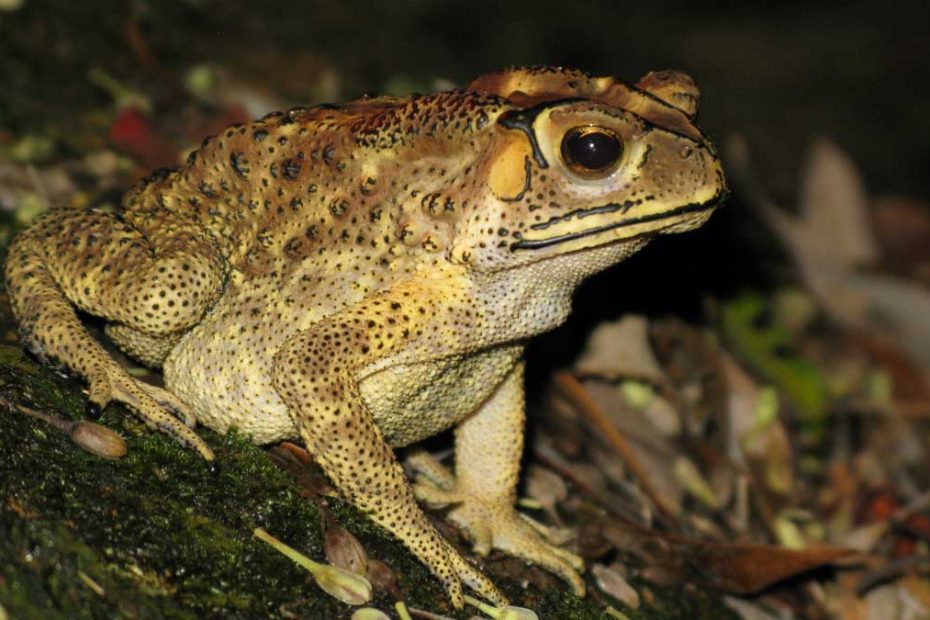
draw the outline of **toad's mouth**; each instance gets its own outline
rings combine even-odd
[[[630,237],[660,232],[663,228],[669,228],[678,224],[687,215],[698,214],[711,211],[727,198],[729,192],[723,189],[706,201],[698,203],[690,203],[666,211],[639,216],[625,218],[603,225],[547,238],[535,239],[520,239],[510,245],[511,250],[536,250],[580,239],[595,236],[613,230],[656,222],[660,224],[639,230]],[[588,216],[616,212],[625,212],[630,206],[625,204],[611,203],[584,210],[575,211],[565,217],[579,220]],[[538,226],[538,228],[545,228],[549,223]],[[566,221],[562,217],[559,221]]]

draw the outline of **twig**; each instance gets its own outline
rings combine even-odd
[[[548,444],[538,441],[533,445],[534,457],[542,464],[570,482],[581,491],[581,493],[592,500],[612,515],[623,520],[631,520],[628,512],[635,512],[622,505],[617,497],[608,495],[598,489],[593,487],[585,480],[575,474],[569,463]]]
[[[408,607],[408,610],[412,616],[423,618],[427,620],[454,620],[447,616],[435,614],[427,611],[411,607]]]
[[[601,408],[572,374],[564,371],[555,374],[554,382],[561,395],[578,409],[581,414],[597,429],[616,452],[629,470],[638,481],[644,492],[662,513],[673,522],[677,522],[677,512],[672,504],[661,495],[653,484],[649,475],[642,466],[633,448],[627,440],[614,426]]]
[[[77,575],[82,582],[97,595],[101,597],[105,597],[106,593],[102,586],[94,580],[82,570],[78,570]]]

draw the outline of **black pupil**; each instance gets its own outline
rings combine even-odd
[[[610,167],[619,159],[622,152],[622,146],[619,140],[613,135],[604,131],[585,129],[571,131],[565,138],[562,146],[563,156],[568,163],[577,165],[589,171],[600,171]]]

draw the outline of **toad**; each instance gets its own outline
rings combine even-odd
[[[523,350],[528,338],[561,324],[570,312],[572,291],[587,277],[627,258],[656,235],[690,230],[705,222],[727,191],[717,151],[693,122],[699,93],[690,77],[671,71],[649,73],[634,86],[566,68],[511,68],[476,78],[467,88],[425,96],[362,98],[340,106],[298,108],[230,128],[204,142],[181,167],[157,172],[127,193],[118,212],[62,209],[46,213],[12,242],[6,264],[7,283],[23,341],[31,350],[80,374],[89,384],[89,399],[98,405],[121,401],[150,426],[169,434],[210,461],[215,455],[192,429],[196,422],[222,433],[235,426],[261,444],[299,437],[341,494],[402,542],[441,581],[455,606],[463,605],[463,584],[491,601],[505,601],[498,589],[437,532],[415,500],[452,507],[447,517],[467,533],[481,555],[495,548],[547,568],[583,594],[582,559],[552,542],[551,532],[517,513],[514,507],[524,432]],[[420,455],[430,482],[411,487],[393,451],[455,426],[454,473]],[[147,365],[164,369],[164,389],[132,378],[89,333],[76,314],[77,309],[106,320],[105,333],[116,345]]]

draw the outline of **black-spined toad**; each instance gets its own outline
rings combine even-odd
[[[221,432],[234,425],[263,443],[300,437],[343,495],[402,541],[444,584],[455,605],[462,606],[462,582],[490,600],[504,601],[498,590],[439,535],[423,514],[392,450],[456,425],[455,475],[433,466],[433,485],[418,485],[418,494],[432,504],[454,504],[448,516],[470,534],[479,553],[495,547],[553,570],[582,594],[581,559],[551,543],[513,509],[525,423],[522,352],[527,338],[560,324],[569,313],[572,290],[585,278],[638,251],[654,234],[684,231],[703,224],[727,190],[714,147],[692,122],[699,94],[690,78],[674,72],[651,73],[634,86],[568,69],[518,68],[479,77],[466,89],[425,96],[362,99],[340,106],[297,109],[229,129],[206,142],[181,168],[156,174],[127,194],[119,212],[59,210],[48,213],[14,240],[5,266],[11,297],[27,345],[44,357],[60,361],[87,379],[93,402],[123,401],[145,421],[212,459],[212,451],[190,428],[195,421]],[[108,320],[107,336],[144,363],[164,367],[165,390],[131,378],[83,328],[74,307]]]

